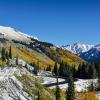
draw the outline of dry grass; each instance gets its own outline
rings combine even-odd
[[[98,100],[98,98],[96,94],[96,92],[82,92],[84,93],[80,93],[79,97],[77,97],[77,100]]]

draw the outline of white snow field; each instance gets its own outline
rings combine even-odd
[[[37,40],[39,39],[36,37],[32,37],[34,36],[28,35],[26,34],[16,30],[13,28],[4,26],[0,26],[0,36],[3,35],[4,35],[4,38],[11,40],[23,41],[26,42],[27,40],[27,42],[31,40],[30,38],[33,38]]]
[[[56,78],[50,76],[50,72],[49,74],[47,70],[44,75],[44,73],[39,74],[39,76],[37,76],[39,80],[40,77],[41,82],[40,80],[41,84],[45,85],[51,89],[55,88],[56,86]],[[91,83],[92,82],[95,84],[97,84],[97,79],[76,79],[78,80],[74,82],[75,86],[75,87],[78,92],[87,91],[87,89]],[[58,79],[59,82],[60,86],[59,84],[60,89],[65,90],[66,92],[66,90],[68,86],[68,85],[65,79],[59,78]],[[47,77],[47,75],[48,75],[48,76]]]
[[[28,74],[26,75],[30,74],[25,68],[11,67],[6,67],[4,68],[0,68],[0,100],[31,100],[31,99],[25,91],[23,91],[23,85],[18,81],[14,75],[15,74],[19,75],[20,76],[24,74]]]

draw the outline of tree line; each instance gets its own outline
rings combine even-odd
[[[63,62],[61,64],[60,62],[59,69],[56,62],[53,70],[53,71],[56,76],[58,71],[58,75],[62,77],[68,77],[68,75],[69,67],[72,71],[72,74],[74,78],[87,79],[94,79],[100,77],[100,63],[98,62],[87,63],[79,64],[79,66],[77,69],[74,65],[72,66],[71,66]]]

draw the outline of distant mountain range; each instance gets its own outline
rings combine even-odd
[[[71,45],[68,45],[62,46],[63,49],[71,51],[72,53],[80,55],[82,53],[86,52],[92,48],[93,47],[95,46],[93,45],[83,44],[75,43]]]
[[[100,44],[96,45],[93,45],[83,44],[76,43],[72,45],[67,45],[60,47],[66,50],[68,50],[73,53],[76,54],[87,61],[91,61],[89,62],[96,61],[100,61]]]

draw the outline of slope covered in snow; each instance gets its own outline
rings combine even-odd
[[[33,39],[37,39],[37,38],[26,34],[15,30],[15,29],[10,27],[0,26],[0,35],[4,35],[4,38],[11,40],[24,41],[30,41],[30,37],[35,38]]]
[[[53,98],[53,94],[52,96],[48,91],[48,90],[38,83],[38,78],[37,80],[34,76],[34,74],[33,74],[26,69],[27,68],[16,66],[17,67],[6,66],[6,65],[2,68],[0,68],[0,100],[33,100],[37,99],[37,91],[41,91],[39,92],[42,93],[43,97],[44,98],[48,97],[52,99],[49,100],[54,100]]]
[[[84,91],[88,91],[88,89],[89,85],[93,82],[97,87],[97,79],[76,79],[78,80],[74,81],[74,83],[76,91],[80,92]],[[57,80],[56,78],[48,75],[48,76],[42,74],[36,77],[39,79],[41,79],[40,83],[41,81],[41,85],[42,84],[46,86],[51,89],[56,88],[56,84]],[[61,89],[65,91],[66,91],[68,87],[68,83],[66,79],[62,78],[58,78],[60,90]],[[45,74],[49,72],[45,71]]]
[[[20,76],[24,74],[30,74],[25,68],[21,69],[17,67],[8,67],[8,66],[4,68],[0,68],[0,100],[20,100],[18,99],[23,100],[28,100],[26,99],[31,100],[27,93],[23,90],[23,86],[21,82],[17,80],[15,76],[13,75],[16,74]]]

